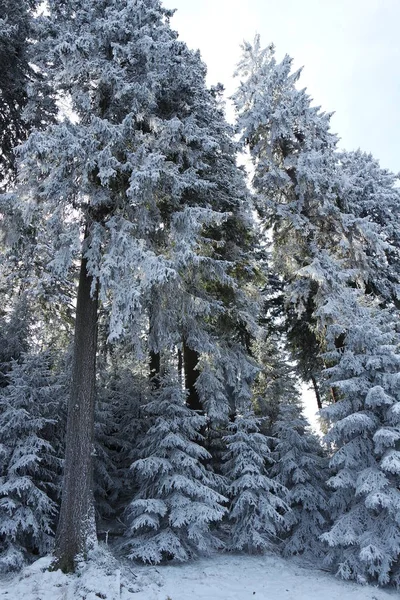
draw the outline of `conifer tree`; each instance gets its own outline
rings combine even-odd
[[[315,334],[316,324],[313,315],[315,307],[313,300],[317,288],[310,279],[299,276],[300,270],[311,263],[321,248],[341,248],[343,230],[337,199],[340,188],[335,152],[337,139],[330,131],[330,116],[311,105],[311,100],[304,89],[300,90],[296,87],[302,71],[291,73],[292,61],[287,55],[281,63],[277,63],[273,44],[262,50],[258,36],[253,45],[245,43],[238,73],[241,79],[240,86],[234,97],[238,116],[238,126],[244,146],[249,149],[254,167],[253,185],[256,192],[256,204],[263,226],[271,231],[273,246],[272,263],[276,273],[282,278],[284,285],[283,305],[288,333],[288,342],[295,352],[303,376],[312,382],[318,396],[323,366],[318,357],[322,344]]]
[[[182,562],[198,554],[204,554],[222,545],[211,530],[211,525],[221,520],[227,509],[222,505],[226,499],[216,491],[217,481],[212,472],[206,470],[203,462],[211,458],[208,452],[200,445],[202,438],[200,431],[204,426],[205,418],[186,406],[184,390],[176,377],[166,374],[162,380],[160,388],[154,392],[155,397],[146,407],[146,412],[154,422],[141,442],[139,459],[133,463],[132,469],[136,476],[139,490],[127,509],[128,525],[126,535],[128,539],[125,546],[129,548],[129,557],[153,564],[173,558]]]
[[[133,460],[138,458],[138,445],[149,426],[149,418],[143,414],[143,408],[149,399],[150,385],[142,363],[133,357],[129,344],[125,343],[114,344],[108,348],[108,354],[101,353],[99,359],[99,369],[97,387],[95,434],[94,489],[96,516],[99,526],[111,530],[116,526],[120,531],[122,513],[132,498],[135,489],[132,480],[130,469]]]
[[[286,283],[286,302],[293,314],[291,344],[304,349],[301,365],[305,366],[313,361],[306,344],[309,336],[303,336],[304,326],[311,330],[315,352],[321,354],[327,369],[320,376],[328,379],[336,403],[325,410],[332,426],[327,438],[332,445],[333,457],[330,465],[338,471],[329,482],[336,491],[332,498],[333,528],[322,537],[331,547],[329,558],[343,577],[397,583],[398,541],[397,507],[398,485],[396,467],[396,405],[398,401],[395,383],[398,377],[397,332],[391,321],[390,309],[398,303],[398,229],[392,213],[398,197],[394,176],[380,169],[375,160],[360,153],[336,153],[336,140],[329,130],[329,116],[312,107],[306,92],[295,88],[300,73],[290,74],[291,61],[287,56],[279,65],[275,60],[273,46],[262,51],[257,38],[254,46],[246,45],[240,69],[243,80],[236,97],[240,128],[250,149],[255,168],[253,183],[259,197],[261,215],[267,227],[272,227],[276,267]]]
[[[53,541],[59,499],[62,456],[62,439],[60,438],[59,421],[66,392],[63,380],[54,369],[54,359],[50,352],[34,355],[25,354],[21,359],[21,364],[15,361],[9,374],[9,385],[2,390],[0,396],[0,432],[1,436],[0,475],[0,571],[19,569],[33,554],[42,555],[50,551]]]
[[[12,368],[14,362],[20,360],[24,352],[27,352],[29,348],[28,339],[30,335],[30,328],[33,320],[26,296],[21,296],[12,308],[4,312],[0,321],[0,388],[6,387],[9,382],[7,375]]]
[[[9,184],[15,177],[15,148],[24,141],[33,127],[40,128],[47,122],[51,121],[54,115],[55,107],[50,90],[46,85],[44,76],[35,69],[32,64],[32,48],[37,38],[36,24],[34,17],[34,11],[40,3],[36,0],[2,0],[0,22],[0,62],[1,66],[0,83],[0,189]],[[34,110],[29,110],[29,90],[35,86],[40,99]]]
[[[375,581],[382,585],[391,584],[399,585],[400,527],[398,518],[400,502],[399,481],[399,426],[398,417],[400,406],[399,388],[400,358],[398,351],[398,334],[390,311],[382,310],[363,297],[357,298],[356,290],[349,290],[320,309],[327,321],[328,352],[326,357],[332,365],[328,370],[331,385],[336,388],[340,398],[337,403],[325,408],[323,413],[331,426],[326,438],[332,449],[331,467],[334,473],[328,483],[334,491],[330,499],[329,506],[334,525],[323,537],[330,547],[327,560],[343,578],[362,582]],[[343,348],[337,349],[332,341],[339,329],[345,340]],[[335,322],[331,322],[331,314],[335,314]]]
[[[349,264],[353,269],[357,269],[358,285],[362,284],[365,288],[365,292],[383,300],[386,306],[395,306],[399,309],[399,264],[400,230],[396,216],[400,198],[400,191],[398,185],[399,177],[386,169],[381,168],[378,161],[371,156],[359,150],[355,152],[341,152],[338,157],[339,163],[339,174],[342,180],[340,203],[343,225],[348,239],[347,243],[351,253]]]
[[[259,366],[259,371],[253,389],[253,398],[256,416],[262,417],[260,424],[262,431],[268,435],[273,435],[273,429],[279,417],[280,406],[295,402],[299,397],[298,375],[296,371],[296,367],[285,347],[285,335],[281,328],[275,322],[269,325],[263,336],[254,343],[254,354]]]
[[[275,443],[273,455],[275,462],[271,469],[271,474],[283,485],[288,489],[287,502],[291,509],[284,516],[287,533],[282,544],[282,549],[285,556],[295,554],[310,553],[320,558],[323,553],[320,537],[326,528],[328,521],[328,498],[325,484],[327,477],[327,459],[324,455],[321,444],[316,435],[311,432],[308,424],[302,413],[302,409],[298,402],[280,406],[280,413],[274,428]]]
[[[268,475],[267,468],[273,461],[267,439],[259,430],[259,420],[255,418],[252,411],[248,411],[241,415],[237,415],[234,422],[230,424],[228,433],[224,438],[227,447],[227,451],[224,457],[224,473],[227,479],[230,504],[229,509],[229,519],[232,523],[230,533],[231,539],[228,547],[235,550],[245,550],[250,553],[259,552],[271,549],[285,525],[284,514],[290,508],[286,502],[287,490],[282,484]]]
[[[346,271],[345,285],[364,287],[365,291],[386,298],[386,302],[395,302],[398,295],[397,257],[398,253],[398,227],[392,214],[399,198],[395,175],[385,170],[370,156],[360,153],[340,153],[336,150],[337,138],[330,132],[329,115],[312,106],[310,97],[296,86],[302,71],[291,73],[292,60],[287,56],[277,64],[273,45],[262,50],[258,36],[253,46],[246,43],[238,72],[242,80],[235,98],[238,115],[238,124],[243,143],[248,145],[255,168],[253,182],[257,195],[258,208],[264,225],[272,230],[274,266],[285,282],[285,300],[290,344],[294,348],[303,376],[309,378],[317,391],[323,365],[318,356],[325,346],[319,331],[315,299],[318,289],[318,281],[302,276],[302,270],[313,264],[324,251]]]
[[[190,52],[169,27],[170,12],[161,8],[159,0],[110,0],[77,2],[70,0],[64,3],[49,2],[50,16],[42,19],[42,40],[37,46],[37,63],[47,74],[56,91],[69,101],[75,118],[64,114],[64,120],[41,133],[32,134],[21,152],[21,180],[26,186],[21,210],[26,220],[36,230],[36,247],[41,249],[43,262],[48,261],[52,279],[58,281],[81,255],[75,330],[75,347],[66,443],[65,480],[56,544],[57,564],[65,570],[73,570],[76,556],[87,551],[95,541],[92,471],[92,451],[94,424],[96,337],[98,300],[110,308],[110,341],[127,334],[134,341],[140,340],[146,299],[154,286],[175,278],[179,285],[181,263],[189,253],[195,256],[203,226],[223,222],[224,216],[210,206],[192,206],[192,199],[213,189],[212,182],[203,179],[208,152],[216,155],[223,150],[203,118],[202,110],[209,105],[210,94],[205,93],[203,66],[197,54]],[[169,223],[173,223],[176,233],[195,234],[186,248],[178,242],[174,249],[166,243],[163,231],[170,231]],[[184,88],[192,88],[194,113],[180,99]],[[216,267],[204,260],[204,273],[207,265],[211,275]],[[221,261],[217,270],[222,273],[225,267]],[[79,474],[74,466],[80,464]]]

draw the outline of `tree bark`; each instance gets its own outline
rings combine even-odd
[[[159,352],[150,351],[149,370],[149,378],[153,389],[158,389],[160,386],[161,362],[161,356]]]
[[[334,403],[337,403],[339,401],[339,397],[337,395],[336,391],[334,387],[332,387],[330,388],[331,394],[331,396]]]
[[[196,368],[199,358],[199,353],[188,347],[184,341],[183,346],[183,357],[185,380],[185,386],[188,392],[187,400],[186,402],[187,406],[193,410],[203,411],[203,407],[202,405],[196,389],[196,383],[199,375],[199,371]]]
[[[178,357],[178,366],[177,364],[178,372],[178,378],[181,388],[183,388],[183,353],[181,349],[178,349],[177,355]]]
[[[93,453],[97,332],[98,294],[91,295],[92,278],[87,271],[87,260],[82,256],[77,298],[74,347],[71,388],[68,409],[64,471],[61,508],[55,543],[55,560],[54,568],[59,568],[66,572],[73,572],[78,555],[85,556],[88,550],[97,543],[94,511],[93,488]]]
[[[316,380],[314,376],[312,374],[311,379],[317,402],[318,409],[321,410],[322,408],[322,402],[320,394],[318,385]]]

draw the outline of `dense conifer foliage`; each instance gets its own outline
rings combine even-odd
[[[15,361],[8,375],[8,385],[0,393],[0,430],[1,434],[0,481],[0,545],[1,549],[0,566],[1,571],[20,568],[28,554],[42,554],[51,551],[59,499],[62,456],[62,437],[60,423],[62,419],[66,393],[63,377],[57,372],[50,352],[46,352],[35,355],[24,355],[21,359],[21,364]]]
[[[270,552],[306,555],[345,578],[400,586],[399,398],[399,190],[397,177],[364,152],[339,151],[329,118],[299,86],[300,71],[293,74],[290,57],[277,62],[273,45],[262,50],[259,39],[244,45],[235,100],[237,129],[225,121],[222,86],[206,87],[206,67],[170,27],[171,12],[157,0],[50,0],[40,15],[37,2],[7,2],[0,18],[0,253],[0,570],[15,570],[34,557],[54,552],[54,567],[72,572],[101,539],[131,559],[153,564],[169,560],[184,561],[212,551]],[[312,384],[326,437],[313,434],[302,413],[299,389]],[[253,166],[251,183],[236,162],[240,151],[248,154]]]
[[[260,214],[266,225],[272,227],[276,267],[286,280],[285,300],[288,311],[289,344],[297,350],[301,372],[313,362],[320,370],[312,376],[330,393],[333,403],[321,412],[328,421],[328,432],[325,438],[331,454],[330,465],[335,474],[327,482],[334,491],[326,496],[322,486],[312,498],[320,504],[313,509],[314,524],[330,547],[326,560],[344,578],[398,584],[397,566],[399,547],[397,507],[398,481],[395,467],[397,447],[396,404],[398,400],[394,385],[398,378],[398,333],[393,323],[398,303],[397,264],[399,253],[397,226],[393,219],[400,196],[395,176],[380,168],[376,161],[360,152],[347,154],[336,152],[336,139],[329,131],[329,116],[314,108],[304,90],[294,87],[300,73],[290,74],[291,61],[287,56],[279,65],[275,60],[273,47],[262,50],[256,37],[254,46],[246,45],[238,73],[244,78],[235,97],[244,144],[249,145],[255,169],[253,184],[257,192]],[[283,451],[292,426],[280,423],[277,449]],[[323,534],[325,497],[333,523]],[[304,449],[295,462],[297,468],[305,464],[307,453]],[[276,471],[287,486],[290,473]],[[295,528],[287,548],[297,545]]]
[[[284,519],[283,514],[289,509],[286,503],[287,489],[276,479],[269,477],[268,468],[272,461],[268,440],[259,430],[259,422],[249,410],[244,415],[237,415],[234,423],[230,425],[228,432],[224,439],[227,447],[224,469],[228,484],[228,495],[230,499],[229,517],[232,522],[230,549],[237,550],[245,550],[251,553],[270,549],[280,533],[284,528]]]
[[[275,444],[273,456],[275,463],[270,471],[276,480],[288,489],[287,502],[290,508],[285,515],[285,528],[287,533],[283,542],[283,555],[310,553],[320,557],[322,553],[322,546],[318,542],[329,521],[329,517],[327,509],[327,493],[325,487],[328,472],[327,458],[324,454],[319,441],[309,429],[308,424],[302,413],[302,408],[298,403],[291,404],[281,404],[279,416],[274,428]]]
[[[201,431],[206,419],[185,405],[184,393],[176,378],[165,375],[154,398],[146,407],[146,412],[154,422],[142,440],[139,459],[132,464],[132,470],[137,480],[138,492],[128,508],[128,527],[126,535],[130,538],[128,544],[130,558],[139,558],[146,562],[157,563],[166,558],[174,558],[181,561],[194,556],[200,551],[204,553],[222,545],[209,529],[212,523],[220,521],[227,509],[222,505],[226,499],[218,491],[218,478],[205,468],[204,462],[211,457],[201,444],[202,438]]]

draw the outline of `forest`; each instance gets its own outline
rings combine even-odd
[[[273,45],[263,47],[259,38],[244,44],[236,75],[235,124],[226,122],[224,87],[206,85],[206,67],[197,51],[190,50],[170,25],[173,12],[156,0],[46,0],[0,0],[0,574],[17,571],[42,556],[53,555],[52,568],[71,573],[99,542],[108,543],[117,555],[147,564],[194,560],[210,552],[279,553],[283,556],[306,556],[343,579],[400,587],[400,179],[365,151],[343,151],[330,127],[330,115],[314,105],[288,55],[278,62]],[[313,432],[303,414],[301,389],[310,386],[323,435]]]

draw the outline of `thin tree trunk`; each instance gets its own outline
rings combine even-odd
[[[183,353],[181,349],[178,349],[178,366],[177,364],[178,372],[178,378],[181,388],[183,388]]]
[[[330,388],[331,394],[331,396],[334,403],[336,403],[340,400],[339,399],[337,395],[336,391],[334,387],[332,387]]]
[[[196,368],[199,358],[199,353],[188,347],[184,341],[183,346],[183,358],[185,378],[185,385],[188,392],[187,400],[186,402],[188,407],[194,410],[203,411],[203,407],[202,405],[196,389],[196,383],[199,375],[199,371]]]
[[[318,409],[321,410],[322,408],[322,402],[320,394],[318,385],[316,380],[314,376],[311,376],[311,379],[316,397]]]
[[[160,386],[161,361],[160,352],[156,352],[150,351],[149,372],[149,376],[151,384],[154,389],[158,389]]]
[[[78,287],[71,389],[68,410],[64,472],[61,508],[55,543],[56,561],[53,568],[60,568],[65,572],[73,572],[78,555],[85,555],[90,548],[97,543],[94,513],[93,486],[93,458],[95,389],[97,336],[97,319],[98,303],[97,290],[93,298],[91,294],[92,278],[88,273],[86,259],[82,258]]]

